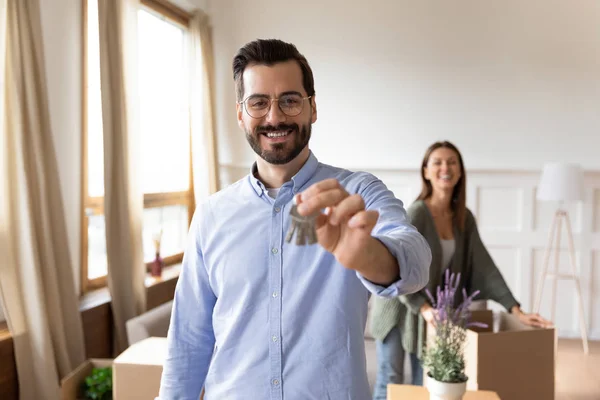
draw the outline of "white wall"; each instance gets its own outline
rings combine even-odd
[[[248,165],[254,158],[235,122],[231,59],[241,45],[256,38],[278,38],[295,43],[312,65],[315,75],[319,119],[314,128],[312,146],[321,161],[351,167],[376,168],[413,168],[418,165],[426,147],[435,140],[450,139],[464,152],[467,167],[493,169],[537,169],[546,160],[578,161],[587,169],[600,169],[600,158],[596,154],[600,144],[600,46],[600,2],[561,0],[510,0],[499,2],[460,0],[450,2],[401,0],[389,1],[308,0],[294,5],[276,0],[220,0],[210,2],[216,52],[218,120],[221,159],[223,164]]]

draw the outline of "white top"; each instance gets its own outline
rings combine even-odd
[[[449,267],[455,252],[455,239],[441,239],[442,255],[442,271]]]
[[[280,191],[280,188],[267,188],[267,191],[270,198],[276,199],[277,196],[279,191]]]

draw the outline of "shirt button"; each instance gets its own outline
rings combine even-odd
[[[276,213],[279,213],[281,211],[280,207],[276,207],[275,210]]]
[[[273,298],[275,298],[279,295],[278,294],[277,292],[273,292],[272,295]]]
[[[275,336],[273,336],[272,339],[273,342],[277,342],[278,338]]]
[[[272,248],[272,252],[273,254],[277,254],[278,253],[278,249],[276,248]]]
[[[275,379],[273,381],[273,385],[278,386],[279,384],[279,380]]]

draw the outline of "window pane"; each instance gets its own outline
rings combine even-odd
[[[107,275],[106,241],[105,230],[105,220],[104,215],[93,215],[88,217],[88,279],[93,279]]]
[[[88,178],[88,192],[90,197],[103,196],[104,192],[103,147],[103,135],[102,114],[100,80],[100,62],[98,12],[98,0],[88,0],[87,5],[87,85],[87,122],[86,126],[87,130],[87,156]]]
[[[144,209],[143,233],[144,262],[152,262],[155,258],[155,248],[153,240],[156,235],[162,230],[160,253],[162,258],[172,255],[178,254],[183,252],[188,231],[188,209],[187,205],[176,205]]]
[[[141,146],[142,150],[142,187],[145,193],[172,192],[189,190],[189,115],[186,86],[186,70],[184,64],[184,32],[181,28],[144,10],[138,12],[139,73]]]

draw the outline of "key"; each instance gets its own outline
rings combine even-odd
[[[317,243],[317,237],[314,224],[315,216],[303,216],[298,213],[295,198],[294,199],[294,203],[290,211],[291,221],[285,240],[290,243],[294,235],[296,236],[296,245],[304,245],[308,244],[311,245]]]

